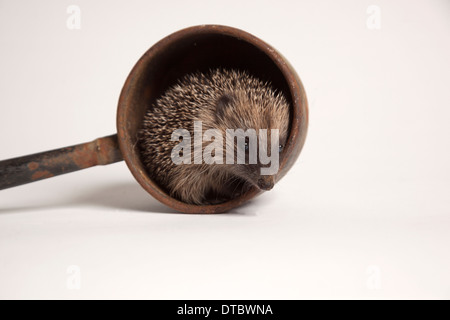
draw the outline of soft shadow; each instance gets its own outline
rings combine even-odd
[[[129,182],[112,185],[101,189],[97,188],[88,193],[79,196],[73,199],[69,205],[82,204],[117,209],[128,210],[140,212],[165,213],[180,213],[166,206],[155,199],[150,195],[135,182]]]
[[[35,205],[20,206],[7,208],[0,208],[0,214],[15,213],[36,210],[51,209],[65,207],[75,207],[92,206],[106,208],[128,210],[145,213],[180,213],[161,203],[152,197],[135,182],[129,182],[112,185],[109,185],[102,188],[87,188],[80,193],[74,195],[73,198],[68,197],[55,201],[49,201],[44,204],[40,203]]]
[[[100,187],[99,186],[87,188],[71,197],[65,197],[59,200],[50,200],[44,203],[41,202],[34,205],[21,206],[5,208],[0,208],[0,214],[4,214],[17,213],[38,210],[62,208],[92,206],[102,208],[106,208],[132,211],[144,213],[183,214],[161,203],[150,195],[135,182],[128,182]],[[223,214],[233,216],[254,216],[258,214],[252,209],[254,202],[253,199]],[[260,196],[256,198],[260,201]]]
[[[246,202],[238,207],[234,208],[229,211],[223,213],[221,214],[236,216],[241,216],[252,217],[257,215],[257,213],[256,212],[252,210],[252,208],[258,200],[258,197],[257,200],[251,199]]]

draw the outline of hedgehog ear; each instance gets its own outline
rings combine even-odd
[[[223,119],[223,118],[227,109],[231,107],[233,103],[234,98],[232,95],[228,94],[223,94],[218,100],[216,104],[216,120]]]

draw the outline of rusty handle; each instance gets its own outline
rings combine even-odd
[[[21,157],[0,161],[0,190],[13,187],[32,182],[75,171],[98,165],[105,165],[124,160],[118,146],[117,133],[110,136],[99,138],[91,142],[67,147]]]

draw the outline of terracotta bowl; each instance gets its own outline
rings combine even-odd
[[[152,179],[148,175],[141,159],[137,142],[139,132],[144,115],[149,106],[183,75],[197,71],[206,71],[216,67],[244,69],[254,76],[271,82],[274,88],[283,92],[291,106],[290,132],[288,140],[280,159],[280,168],[276,180],[281,179],[293,165],[298,157],[305,141],[308,123],[308,109],[306,96],[303,85],[293,68],[282,55],[269,45],[251,34],[235,28],[216,25],[203,25],[188,28],[174,33],[161,40],[149,49],[139,60],[130,73],[122,89],[118,105],[117,118],[118,141],[122,155],[134,177],[143,188],[155,198],[173,209],[187,213],[218,213],[227,211],[240,205],[259,194],[259,190],[254,188],[234,199],[217,205],[196,205],[184,203],[172,197]]]

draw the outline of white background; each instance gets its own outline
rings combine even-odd
[[[189,215],[177,213],[155,201],[138,185],[123,162],[66,175],[0,192],[0,298],[180,298],[270,299],[325,298],[450,298],[450,149],[450,1],[171,1],[0,1],[0,160],[84,142],[115,133],[116,106],[122,85],[135,62],[153,44],[172,32],[193,25],[212,23],[238,27],[272,44],[292,63],[305,85],[310,105],[310,125],[305,147],[296,165],[274,189],[242,207],[222,215]],[[81,30],[68,30],[66,8],[73,3],[81,8]],[[380,30],[367,28],[369,5],[377,5],[381,11]]]

